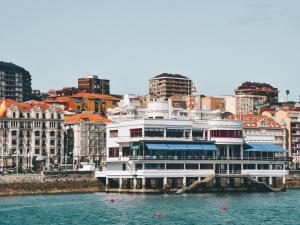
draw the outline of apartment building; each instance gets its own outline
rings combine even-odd
[[[31,85],[31,77],[30,73],[23,68],[12,63],[9,63],[0,61],[0,99],[4,98],[13,99],[19,102],[26,101],[31,99],[31,94],[32,90]]]
[[[224,96],[225,103],[225,107],[227,112],[231,112],[233,114],[240,114],[244,115],[251,114],[259,114],[261,109],[267,105],[267,98],[266,96],[252,95],[237,95],[233,96]]]
[[[271,105],[278,103],[278,98],[279,90],[271,85],[270,84],[254,82],[245,82],[235,90],[235,95],[256,95],[268,97],[266,101]]]
[[[167,99],[172,96],[175,95],[191,95],[192,93],[192,80],[185,76],[177,74],[173,74],[163,73],[161,74],[156,76],[149,80],[149,93],[152,98],[159,99]]]
[[[1,101],[0,128],[0,168],[15,168],[19,170],[50,170],[55,168],[59,168],[63,159],[63,149],[64,137],[63,133],[64,121],[64,112],[63,108],[56,105],[51,105],[40,102],[34,101],[19,103],[13,100],[6,99]]]
[[[78,169],[82,163],[86,163],[93,164],[98,168],[101,162],[106,156],[106,124],[109,120],[99,115],[83,113],[83,114],[70,115],[65,117],[65,153],[68,157],[67,156],[66,164],[72,164],[73,169]]]
[[[82,91],[90,93],[102,94],[109,95],[110,93],[110,81],[106,79],[101,79],[97,77],[99,76],[93,75],[89,75],[78,79],[78,87],[79,91]]]

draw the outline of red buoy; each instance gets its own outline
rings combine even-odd
[[[159,218],[161,217],[161,213],[160,212],[156,212],[156,217]]]
[[[113,197],[110,201],[112,202],[110,203],[114,203],[115,201],[115,199]]]
[[[225,212],[227,212],[228,208],[226,207],[224,207],[223,210]]]

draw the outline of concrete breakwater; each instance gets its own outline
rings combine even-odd
[[[94,172],[76,171],[65,171],[63,172],[45,172],[41,174],[28,174],[10,175],[0,176],[0,196],[17,195],[42,194],[59,193],[93,192],[99,192],[100,190],[98,179],[94,177]]]

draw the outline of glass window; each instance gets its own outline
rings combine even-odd
[[[130,136],[133,137],[142,137],[142,128],[138,128],[134,129],[130,129]]]
[[[184,164],[177,164],[173,163],[175,164],[167,164],[166,167],[168,169],[184,169]]]
[[[178,137],[176,138],[184,137],[184,130],[182,129],[167,129],[166,134],[167,137]]]
[[[186,164],[186,169],[189,170],[195,170],[193,169],[198,170],[199,168],[199,164]]]
[[[147,137],[164,137],[164,129],[158,128],[145,128],[144,132],[144,136]]]
[[[110,130],[109,135],[110,133],[110,138],[113,138],[118,137],[118,130]]]
[[[109,157],[119,157],[119,148],[117,147],[113,147],[115,148],[109,148]]]

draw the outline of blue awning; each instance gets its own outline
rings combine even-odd
[[[208,144],[204,143],[206,144],[202,144],[201,143],[203,150],[212,151],[216,151],[217,150],[217,146],[214,144]]]
[[[185,144],[179,143],[170,144],[152,143],[146,143],[147,148],[150,150],[158,150],[165,151],[163,150],[172,151],[213,151],[217,150],[217,149],[216,145],[212,144],[208,144],[204,143],[205,144],[199,143],[189,143]]]
[[[245,144],[244,146],[244,150],[248,152],[288,152],[287,150],[277,145],[273,144]]]
[[[147,143],[146,145],[149,150],[169,150],[169,148],[167,144],[163,144],[151,143]]]

